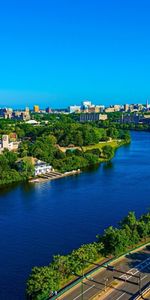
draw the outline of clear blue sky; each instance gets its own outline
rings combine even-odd
[[[0,8],[0,105],[19,106],[38,104],[42,106],[62,107],[71,104],[76,104],[85,99],[89,99],[96,103],[118,103],[145,102],[148,97],[150,100],[150,0],[144,0],[40,0],[26,0],[22,1],[2,0]]]

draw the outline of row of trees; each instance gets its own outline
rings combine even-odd
[[[64,286],[67,282],[73,278],[73,274],[80,277],[82,269],[86,269],[88,267],[93,263],[105,256],[113,255],[114,256],[120,255],[140,242],[150,237],[150,213],[144,214],[138,219],[136,217],[134,212],[130,212],[119,224],[118,228],[111,226],[106,229],[103,234],[97,236],[97,241],[93,243],[82,245],[80,248],[65,256],[58,255],[54,256],[52,262],[48,266],[42,267],[34,267],[30,276],[27,283],[27,294],[31,296],[32,299],[36,299],[40,300],[48,298],[51,291],[58,290]]]

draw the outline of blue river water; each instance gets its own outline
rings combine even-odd
[[[102,164],[98,167],[92,170],[86,171],[79,175],[39,184],[20,184],[0,191],[0,300],[20,300],[25,299],[25,286],[26,280],[33,266],[45,265],[49,263],[53,254],[62,254],[67,253],[73,249],[78,247],[83,243],[94,241],[96,234],[101,233],[108,225],[116,225],[129,211],[134,210],[138,216],[147,211],[150,207],[150,133],[142,132],[132,132],[132,143],[117,150],[114,158],[111,163]]]

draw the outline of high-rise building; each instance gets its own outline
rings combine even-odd
[[[69,113],[71,113],[80,112],[81,108],[81,106],[77,105],[71,105],[73,106],[69,106],[68,109]]]
[[[127,111],[125,112],[129,111],[129,104],[124,104],[124,111]]]
[[[99,121],[103,121],[107,120],[108,117],[107,114],[93,113],[82,113],[80,116],[80,122],[92,122]]]
[[[47,113],[52,113],[52,111],[50,107],[47,107],[46,110]]]
[[[38,105],[34,105],[34,108],[33,109],[35,113],[38,113],[40,110]]]
[[[81,107],[83,110],[88,110],[88,108],[92,106],[92,105],[91,101],[83,101]]]

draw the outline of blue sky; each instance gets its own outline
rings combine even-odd
[[[150,0],[79,0],[30,0],[18,1],[2,0],[0,6],[0,106],[20,106],[38,104],[42,106],[63,107],[72,104],[77,104],[84,99],[88,99],[95,103],[108,104],[118,103],[145,102],[148,97],[150,100],[150,35],[149,31],[150,25]]]

